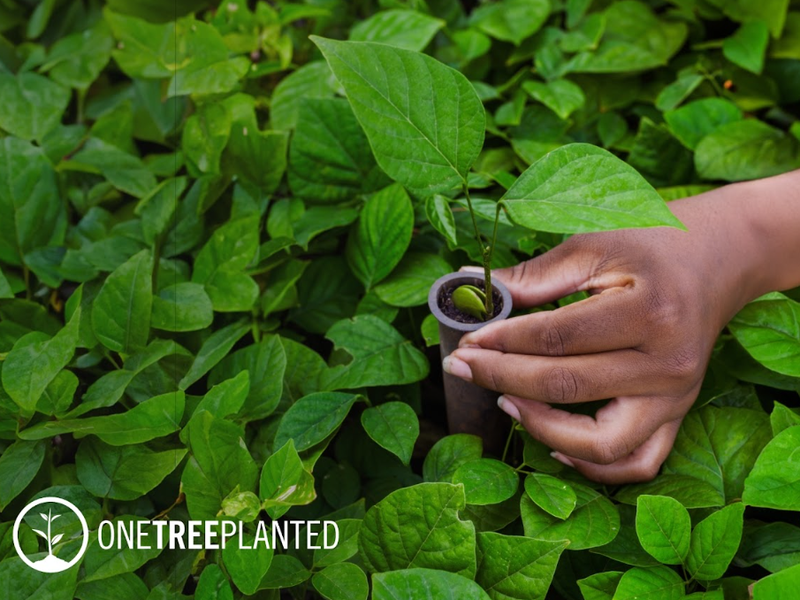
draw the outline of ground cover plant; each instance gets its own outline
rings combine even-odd
[[[494,267],[512,265],[585,230],[677,225],[663,203],[730,182],[800,169],[800,2],[785,0],[562,1],[324,0],[259,2],[3,0],[0,4],[0,562],[0,590],[15,600],[303,598],[352,599],[486,599],[781,598],[800,585],[800,470],[794,457],[800,442],[800,292],[773,293],[747,305],[719,338],[702,391],[658,477],[648,483],[607,488],[586,480],[550,457],[549,450],[520,430],[511,431],[505,453],[490,457],[475,436],[446,435],[435,323],[424,305],[432,282],[463,264],[484,264],[489,240]],[[219,551],[139,549],[110,554],[91,543],[80,565],[55,575],[38,574],[21,563],[12,544],[13,522],[26,503],[53,495],[79,506],[93,530],[102,521],[234,519],[252,536],[259,521],[326,519],[337,521],[342,537],[335,550]],[[77,532],[44,514],[24,520],[20,541],[27,552],[65,553]],[[585,156],[596,157],[639,195],[612,195],[587,172],[563,170]],[[423,108],[441,107],[432,123]]]

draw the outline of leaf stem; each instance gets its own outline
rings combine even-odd
[[[491,259],[493,243],[490,245],[486,245],[478,227],[476,215],[471,199],[467,182],[464,180],[463,189],[464,193],[472,220],[475,233],[475,238],[481,250],[482,259],[484,271],[484,289],[485,297],[484,306],[487,321],[492,317],[494,310],[491,276]],[[497,217],[495,223],[494,234],[496,237]]]
[[[507,438],[502,456],[502,462],[505,462],[509,451],[515,428],[513,424],[510,429],[509,434]]]

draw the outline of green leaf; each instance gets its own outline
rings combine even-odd
[[[479,533],[477,538],[480,558],[476,580],[493,600],[525,600],[544,599],[550,586],[560,555],[569,543],[565,541],[547,541],[494,533]]]
[[[337,430],[346,417],[354,403],[360,398],[356,395],[337,392],[319,392],[304,397],[296,401],[286,412],[282,418],[275,436],[275,447],[282,447],[287,441],[292,440],[297,451],[300,452],[308,449],[322,441]]]
[[[350,32],[350,41],[377,42],[412,51],[422,51],[431,41],[437,32],[444,27],[445,22],[441,20],[413,10],[404,10],[396,9],[379,12],[364,20],[357,22]]]
[[[325,61],[314,61],[304,65],[281,80],[273,92],[270,113],[271,128],[278,130],[291,130],[297,125],[299,114],[299,109],[303,99],[330,98],[334,97],[333,74]]]
[[[232,116],[224,103],[209,102],[201,105],[196,113],[192,115],[187,119],[183,129],[181,146],[189,161],[202,173],[219,173],[221,157],[229,138],[232,124]]]
[[[618,571],[609,571],[594,574],[579,580],[577,582],[584,600],[613,600],[613,597],[623,573]]]
[[[665,87],[659,94],[656,100],[656,108],[662,111],[669,111],[675,109],[689,97],[706,80],[703,76],[697,73],[694,69],[684,71],[680,72],[678,77],[675,82]]]
[[[800,439],[800,428],[791,427],[779,433],[761,452],[745,481],[742,501],[747,505],[786,510],[800,510],[800,501],[797,496],[800,489],[800,469],[793,457]]]
[[[241,57],[232,58],[223,38],[215,27],[191,17],[187,17],[168,24],[152,24],[135,17],[123,15],[106,10],[104,15],[118,42],[112,56],[122,70],[132,78],[172,78],[167,89],[169,96],[192,94],[212,94],[230,92],[246,72],[250,62]]]
[[[361,556],[368,570],[374,572],[381,572],[401,569],[432,568],[473,577],[476,571],[476,552],[475,529],[471,522],[461,520],[457,512],[466,506],[463,486],[440,483],[424,483],[395,491],[372,507],[366,514],[359,536]]]
[[[235,322],[214,332],[205,340],[189,370],[179,383],[180,389],[186,389],[209,371],[227,355],[238,340],[250,331],[250,324],[242,322]]]
[[[194,412],[199,413],[204,410],[219,418],[224,418],[238,413],[246,400],[250,389],[250,377],[248,371],[242,371],[238,375],[213,386],[198,403]]]
[[[289,439],[283,446],[269,457],[262,468],[259,487],[264,508],[273,519],[281,517],[291,506],[310,504],[316,497],[313,476],[305,468],[295,448],[293,440]]]
[[[438,441],[428,453],[423,464],[423,477],[426,482],[452,482],[453,477],[458,468],[464,464],[481,458],[483,451],[483,443],[480,437],[467,434],[453,434],[445,437]]]
[[[315,203],[332,203],[348,200],[356,195],[370,190],[376,165],[366,137],[346,100],[340,98],[301,99],[297,123],[290,148],[288,177],[292,192],[299,197]]]
[[[56,574],[41,573],[32,569],[19,558],[15,557],[0,562],[0,588],[11,598],[18,600],[73,600],[78,569],[74,568],[66,570]]]
[[[52,339],[44,333],[36,331],[24,335],[18,339],[5,359],[0,375],[5,392],[18,405],[25,416],[32,415],[41,396],[63,368],[67,366],[73,357],[77,345],[81,310],[77,309],[66,325]]]
[[[429,347],[439,345],[440,341],[439,332],[439,325],[434,315],[430,314],[424,318],[421,327],[421,333],[424,339],[426,347]]]
[[[374,289],[380,299],[392,306],[405,307],[418,306],[426,303],[429,291],[434,282],[440,277],[452,271],[450,264],[438,254],[408,252],[394,271]]]
[[[123,573],[108,578],[91,582],[82,581],[75,593],[75,598],[81,600],[137,600],[148,595],[150,590],[140,577],[132,573]]]
[[[263,578],[267,572],[273,560],[274,548],[262,542],[255,544],[255,535],[251,533],[244,533],[244,549],[239,547],[238,538],[234,544],[232,538],[222,551],[222,557],[227,572],[238,589],[245,594],[251,595],[256,593]]]
[[[163,481],[165,477],[175,470],[187,453],[184,449],[155,452],[142,445],[114,447],[92,437],[82,441],[78,449],[75,461],[78,480],[90,492],[97,497],[121,500],[133,500],[149,492]]]
[[[94,82],[110,60],[113,43],[109,28],[104,21],[99,21],[94,26],[87,30],[74,33],[58,40],[49,51],[45,64],[40,68],[42,72],[49,72],[50,77],[55,81],[63,85],[84,91]]]
[[[232,125],[229,141],[224,151],[222,165],[224,171],[236,176],[249,186],[253,187],[262,197],[270,196],[278,187],[286,170],[287,162],[288,133],[284,131],[261,131],[255,110],[255,100],[253,96],[237,94],[224,101],[232,116]]]
[[[187,177],[166,179],[140,201],[135,210],[136,214],[141,216],[143,233],[146,242],[151,245],[155,244],[158,239],[165,231],[170,224],[178,204],[178,199],[187,187]]]
[[[687,510],[675,499],[664,496],[654,496],[642,495],[637,499],[636,531],[643,548],[652,556],[660,562],[666,564],[682,564],[688,554],[691,535],[691,519]]]
[[[144,543],[140,547],[128,548],[123,545],[120,549],[114,552],[110,552],[101,548],[97,539],[91,540],[82,563],[84,574],[81,582],[102,582],[110,587],[112,583],[111,578],[122,574],[134,572],[152,559],[160,555],[163,549],[153,542],[157,535],[156,527],[145,518],[123,515],[118,518],[120,523],[128,529],[133,528],[137,529],[141,528],[143,541],[147,540],[152,543]]]
[[[114,145],[96,137],[91,137],[70,160],[62,164],[62,169],[84,171],[101,175],[114,187],[122,192],[126,193],[138,198],[144,198],[156,187],[156,178],[141,160],[137,157],[128,153]]]
[[[378,444],[398,457],[406,466],[410,462],[415,443],[419,435],[419,421],[413,409],[407,404],[403,402],[390,402],[366,409],[361,416],[361,422],[367,434]]]
[[[366,600],[369,592],[369,587],[365,573],[357,565],[350,563],[337,563],[329,566],[314,574],[312,578],[312,585],[326,600]]]
[[[449,203],[449,199],[441,195],[435,195],[427,198],[425,206],[427,219],[435,229],[444,236],[448,244],[451,248],[455,248],[458,244],[457,237],[457,232],[453,213]]]
[[[519,476],[512,467],[498,460],[487,458],[480,458],[465,463],[458,467],[452,478],[453,483],[463,484],[467,503],[471,505],[484,505],[500,503],[514,496],[519,486]]]
[[[151,324],[154,328],[166,331],[181,332],[202,330],[208,328],[213,322],[213,308],[211,300],[202,285],[188,282],[184,282],[168,286],[160,290],[157,296],[152,297],[152,317]]]
[[[733,0],[729,2],[722,0],[712,0],[711,4],[720,9],[732,19],[738,22],[747,22],[758,20],[766,22],[773,37],[780,38],[785,22],[789,0],[766,0],[756,3],[745,0]]]
[[[566,520],[558,519],[540,508],[525,494],[521,497],[521,515],[526,536],[551,541],[570,540],[569,550],[578,550],[600,546],[611,542],[616,536],[621,526],[617,509],[608,499],[589,488],[579,484],[572,484],[577,498],[576,508]]]
[[[478,584],[465,577],[441,570],[422,568],[413,568],[400,571],[374,574],[372,578],[373,586],[373,600],[399,600],[403,599],[426,600],[489,600],[490,598]]]
[[[544,231],[573,233],[608,230],[631,227],[682,226],[650,184],[631,167],[606,150],[586,144],[569,144],[551,152],[533,165],[522,174],[501,199],[502,204],[512,221],[529,228]]]
[[[283,374],[286,368],[287,360],[280,338],[274,335],[263,337],[260,342],[243,348],[227,356],[212,372],[208,381],[212,385],[235,376],[244,370],[249,371],[250,381],[250,390],[244,405],[236,417],[247,420],[255,420],[264,418],[272,414],[278,406],[283,390]]]
[[[800,557],[800,528],[782,521],[777,521],[766,524],[752,521],[745,523],[741,545],[736,557],[736,566],[750,566],[757,564],[774,573],[790,567],[797,564]]]
[[[754,584],[752,591],[753,600],[779,600],[788,599],[788,590],[796,590],[800,584],[800,565],[794,565],[778,573],[762,578]]]
[[[742,111],[734,104],[722,98],[704,98],[687,104],[675,110],[666,112],[664,116],[671,132],[688,148],[694,150],[703,138],[722,126],[743,119]]]
[[[311,572],[307,570],[299,560],[292,555],[284,554],[275,555],[269,570],[260,583],[259,589],[275,589],[288,588],[299,585],[311,577]]]
[[[185,394],[181,391],[168,393],[151,398],[135,406],[126,412],[107,416],[49,421],[24,430],[19,433],[21,439],[43,439],[72,432],[77,439],[93,434],[108,445],[117,446],[143,443],[179,430],[185,407]]]
[[[55,173],[48,159],[40,148],[14,137],[6,137],[0,140],[0,178],[5,184],[0,187],[0,260],[9,265],[21,266],[24,255],[37,248],[51,244],[59,244],[63,236],[63,223],[65,216],[65,203],[61,201]]]
[[[499,2],[482,5],[471,14],[470,24],[474,27],[497,39],[510,42],[518,46],[526,39],[538,31],[547,19],[550,13],[550,3],[546,0],[503,0]]]
[[[257,474],[257,468],[243,440],[244,432],[242,427],[231,422],[216,417],[206,411],[194,414],[188,424],[188,443],[191,453],[183,472],[181,480],[182,489],[185,494],[188,511],[192,519],[213,519],[218,513],[223,500],[237,487],[242,491],[254,491]]]
[[[91,318],[94,332],[98,340],[110,350],[122,353],[129,354],[145,347],[149,336],[152,304],[152,257],[149,250],[143,250],[129,259],[108,276],[93,303]]]
[[[522,87],[529,95],[546,106],[554,112],[562,119],[566,119],[574,112],[582,107],[586,100],[584,93],[578,85],[566,79],[561,79],[548,82],[526,81]]]
[[[717,485],[716,477],[713,478],[714,484],[692,476],[667,473],[662,473],[652,481],[647,483],[624,486],[616,495],[616,499],[627,504],[635,505],[639,496],[643,494],[650,495],[668,496],[676,500],[687,508],[705,508],[723,506],[724,498]]]
[[[734,34],[726,39],[723,44],[723,54],[731,62],[755,74],[760,74],[763,70],[766,51],[769,41],[769,32],[766,23],[762,21],[753,21],[742,25]]]
[[[569,484],[553,476],[537,473],[532,473],[525,478],[524,485],[527,494],[539,508],[560,519],[566,519],[571,515],[577,504],[576,494]]]
[[[796,425],[800,425],[800,414],[793,410],[776,401],[774,404],[773,410],[770,416],[770,421],[773,437],[785,430]]]
[[[360,530],[362,519],[338,519],[336,522],[340,532],[340,538],[338,544],[332,549],[321,548],[314,550],[313,564],[315,568],[324,567],[346,561],[354,556],[358,553],[358,534]]]
[[[220,567],[213,563],[206,566],[203,570],[200,576],[195,593],[195,600],[233,600],[233,593],[226,577]]]
[[[371,196],[364,205],[357,224],[348,238],[346,256],[351,269],[368,290],[389,275],[405,254],[411,240],[414,224],[414,212],[410,198],[402,187],[395,184]]]
[[[18,496],[31,482],[39,471],[45,457],[46,443],[42,442],[34,442],[19,440],[6,448],[0,456],[0,480],[4,481],[0,489],[0,511],[4,510],[12,500]]]
[[[721,126],[701,140],[696,147],[695,163],[698,174],[706,180],[742,181],[761,178],[779,174],[800,167],[800,142],[789,135],[758,120],[746,119]]]
[[[772,370],[785,375],[800,377],[800,326],[800,304],[786,296],[776,292],[761,297],[745,306],[734,318],[730,325],[730,329],[734,336],[750,355],[763,365]]]
[[[718,496],[717,506],[723,506],[728,502],[741,497],[745,478],[750,471],[759,453],[769,440],[771,435],[768,417],[763,412],[729,407],[724,409],[707,406],[699,410],[690,412],[683,421],[672,451],[665,464],[665,472],[689,476],[708,482],[716,489]]]
[[[738,549],[742,535],[744,504],[739,502],[727,506],[702,520],[695,528],[691,537],[691,543],[686,563],[687,568],[694,578],[705,581],[715,580],[723,576]]]
[[[259,224],[258,215],[251,215],[238,219],[233,219],[215,231],[199,253],[195,262],[192,282],[203,284],[216,311],[231,312],[249,310],[256,301],[259,290],[257,284],[243,271],[254,258],[258,250],[259,238],[258,228]]]
[[[483,107],[473,87],[463,75],[428,56],[389,46],[365,42],[339,42],[312,36],[312,40],[319,47],[337,78],[344,87],[354,112],[369,140],[378,163],[389,176],[416,193],[430,195],[461,186],[483,145],[485,122]]]
[[[4,97],[0,110],[0,128],[12,135],[25,140],[40,140],[49,132],[58,126],[70,100],[69,90],[43,76],[28,72],[15,75],[0,72],[0,96]]]
[[[614,600],[639,600],[648,599],[669,600],[678,600],[684,597],[684,582],[678,574],[668,567],[662,566],[644,568],[634,567],[623,574],[613,596]]]
[[[335,348],[346,352],[353,358],[348,364],[332,367],[321,374],[321,387],[326,390],[351,389],[376,385],[400,385],[422,380],[428,373],[428,362],[424,355],[390,325],[379,318],[371,315],[362,315],[349,320],[339,321],[328,330],[326,338],[333,342]]]
[[[770,51],[770,57],[778,59],[789,59],[800,60],[800,12],[796,11],[790,11],[786,16],[785,28],[782,36],[778,39],[773,41]]]
[[[585,52],[576,56],[569,65],[570,71],[588,73],[628,73],[652,69],[665,65],[672,56],[683,46],[688,34],[688,29],[685,23],[659,19],[648,5],[641,2],[627,0],[613,3],[603,12],[606,19],[606,30],[600,45],[595,52]]]

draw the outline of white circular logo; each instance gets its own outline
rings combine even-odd
[[[28,504],[17,517],[13,529],[13,542],[17,553],[28,566],[37,571],[45,573],[58,573],[70,568],[79,562],[86,550],[89,539],[89,532],[87,523],[81,511],[71,502],[55,497],[43,497]],[[40,528],[32,528],[35,533],[47,542],[47,555],[43,558],[34,562],[29,559],[22,550],[19,538],[19,530],[24,516],[34,508],[44,504],[58,504],[64,506],[76,515],[82,527],[82,543],[79,551],[69,562],[53,555],[53,548],[63,539],[63,533],[59,533],[57,519],[63,515],[65,511],[55,512],[51,506],[46,512],[39,512],[37,519]]]

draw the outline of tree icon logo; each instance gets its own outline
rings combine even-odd
[[[13,540],[16,552],[29,567],[43,573],[57,573],[68,569],[79,562],[86,550],[89,538],[88,525],[81,511],[71,502],[55,497],[43,497],[28,504],[19,514],[14,524],[13,531]],[[75,556],[68,560],[58,556],[54,551],[58,544],[76,539],[78,535],[73,536],[65,541],[63,532],[59,532],[60,524],[56,521],[67,512],[57,511],[51,506],[46,509],[40,509],[34,517],[26,522],[36,522],[39,527],[31,526],[32,531],[46,541],[46,555],[40,558],[41,553],[35,555],[35,560],[30,559],[23,550],[20,540],[20,528],[26,515],[34,509],[45,504],[59,504],[75,514],[81,527],[80,535],[82,539],[80,548]]]

